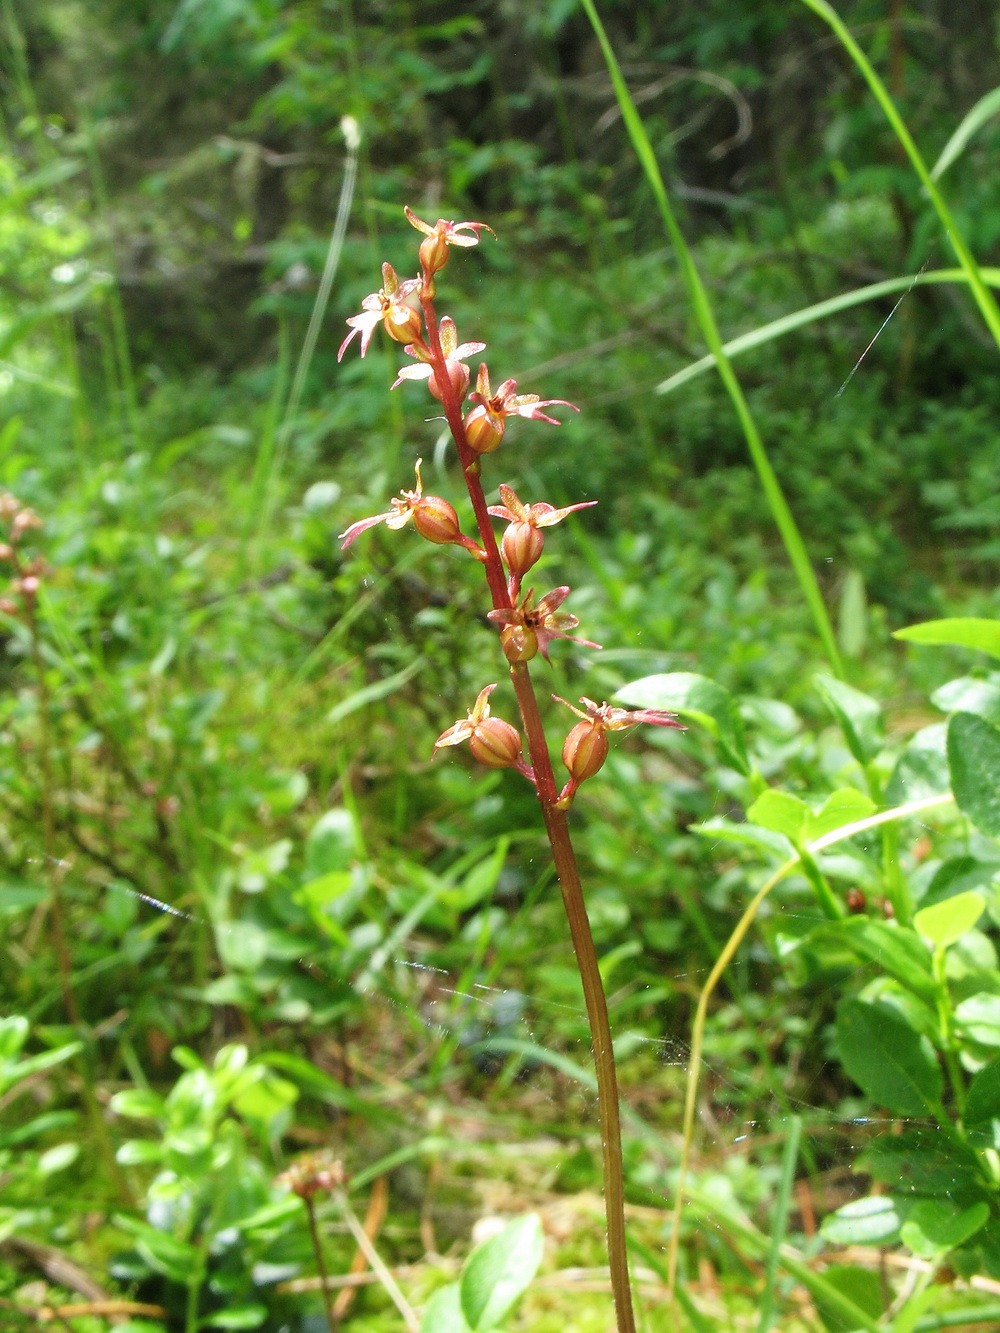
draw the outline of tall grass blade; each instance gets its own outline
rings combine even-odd
[[[845,673],[833,626],[801,536],[755,424],[749,406],[725,352],[708,295],[684,237],[671,208],[655,153],[628,89],[593,0],[581,0],[601,47],[630,140],[656,199],[664,225],[677,254],[697,320],[733,404],[773,518],[781,536],[833,672],[841,679]]]
[[[973,136],[990,119],[1000,113],[1000,86],[981,97],[964,117],[948,141],[931,170],[931,178],[936,181],[962,153]]]
[[[727,356],[733,357],[752,350],[799,328],[868,301],[905,291],[916,285],[968,282],[964,270],[951,268],[926,272],[915,276],[889,279],[847,292],[793,312],[752,330],[725,343],[723,349]],[[666,394],[713,368],[716,358],[710,354],[691,363],[656,386],[655,393]],[[1000,268],[980,269],[983,278],[990,286],[1000,288]]]
[[[838,14],[826,0],[802,0],[830,26],[860,71],[904,149],[912,167],[924,186],[965,274],[983,318],[1000,349],[1000,308],[984,280],[981,272],[927,166],[885,86]]]
[[[775,1288],[782,1245],[784,1241],[802,1130],[802,1117],[794,1114],[790,1119],[788,1133],[783,1153],[778,1193],[774,1207],[771,1228],[771,1243],[766,1263],[764,1292],[762,1298],[757,1333],[769,1333],[774,1313]]]

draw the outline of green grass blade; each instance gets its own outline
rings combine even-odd
[[[600,44],[629,137],[656,200],[666,230],[675,249],[688,289],[693,309],[739,420],[773,518],[780,534],[834,674],[843,679],[844,669],[832,624],[801,536],[757,429],[744,394],[725,352],[709,298],[688,246],[673,213],[652,145],[633,102],[593,0],[581,0]]]
[[[765,1282],[757,1333],[768,1333],[773,1319],[775,1287],[779,1265],[781,1249],[784,1240],[802,1129],[802,1116],[794,1115],[790,1118],[788,1134],[783,1153],[778,1193],[775,1203],[771,1228],[771,1243],[766,1262]]]
[[[961,154],[974,134],[991,118],[1000,113],[1000,86],[981,97],[968,112],[948,141],[930,172],[931,177],[936,181]]]
[[[914,276],[889,279],[847,292],[793,312],[752,330],[725,343],[723,349],[727,356],[732,357],[744,353],[804,326],[863,303],[908,290],[912,286],[931,284],[967,282],[967,276],[962,269],[951,268],[931,271]],[[656,386],[655,393],[666,394],[713,368],[716,358],[709,354],[683,368]],[[1000,268],[987,268],[979,271],[989,286],[1000,288]]]
[[[838,14],[826,0],[802,0],[830,26],[860,71],[904,149],[915,172],[923,184],[960,263],[984,320],[1000,349],[1000,308],[982,277],[981,272],[927,166],[885,86]]]

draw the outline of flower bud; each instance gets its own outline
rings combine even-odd
[[[521,624],[513,624],[502,628],[500,635],[501,646],[509,663],[528,662],[536,656],[538,649],[537,633],[529,627]]]
[[[478,761],[488,767],[495,768],[516,767],[521,761],[522,744],[520,734],[512,725],[497,717],[490,716],[476,725],[469,739],[471,752]]]
[[[569,732],[562,750],[562,759],[569,772],[574,786],[595,775],[602,767],[607,757],[609,745],[604,728],[593,724],[589,719],[578,723]]]
[[[383,328],[392,339],[404,344],[413,344],[422,336],[422,316],[411,307],[400,303],[393,303],[382,318]]]
[[[544,545],[544,533],[529,522],[511,522],[504,533],[501,544],[502,554],[511,575],[520,578],[536,563],[542,553]]]
[[[435,496],[422,496],[413,507],[413,522],[417,531],[428,540],[436,544],[451,544],[462,537],[457,512],[451,504],[443,498]]]
[[[484,412],[478,415],[474,413],[465,421],[466,437],[470,447],[476,452],[481,454],[495,451],[500,446],[506,424],[502,418],[492,418]]]
[[[449,259],[449,247],[447,242],[441,234],[436,230],[422,241],[419,248],[419,256],[421,264],[428,273],[433,275],[441,270],[447,263]]]

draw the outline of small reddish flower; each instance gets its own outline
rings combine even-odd
[[[683,725],[674,714],[659,710],[631,710],[612,706],[606,703],[599,705],[584,696],[579,701],[585,705],[585,713],[558,696],[553,696],[556,701],[564,704],[581,720],[570,731],[563,746],[562,757],[570,775],[557,804],[563,810],[570,806],[580,784],[597,773],[604,764],[609,748],[606,732],[627,729],[642,723],[683,729]]]
[[[532,774],[522,757],[522,744],[519,732],[511,724],[490,715],[489,696],[496,687],[495,682],[482,690],[466,719],[456,722],[435,741],[434,752],[443,747],[456,745],[468,740],[473,755],[487,767],[498,768],[513,767],[531,779]]]
[[[597,504],[597,501],[583,502],[558,509],[544,501],[525,506],[510,487],[502,484],[499,489],[504,504],[487,507],[491,516],[508,520],[508,525],[501,542],[501,550],[512,579],[512,587],[518,587],[521,577],[538,561],[544,546],[544,535],[540,529],[555,525],[574,511]]]
[[[488,613],[488,620],[503,627],[501,638],[505,653],[511,662],[530,660],[538,650],[549,661],[548,645],[553,638],[564,638],[585,646],[600,649],[601,645],[572,635],[566,632],[580,625],[576,615],[558,610],[570,591],[569,586],[562,586],[548,593],[535,606],[533,589],[529,589],[515,608],[494,610]]]
[[[458,343],[457,331],[454,322],[448,315],[440,321],[439,332],[441,348],[444,355],[448,375],[460,401],[464,398],[470,378],[470,371],[464,363],[465,359],[484,350],[485,344],[480,342]],[[440,401],[442,397],[433,366],[430,362],[430,351],[422,344],[415,344],[404,348],[406,353],[421,363],[415,366],[405,366],[400,369],[396,380],[390,388],[396,388],[405,380],[427,379],[430,393]]]
[[[407,343],[419,336],[422,328],[421,318],[417,311],[407,303],[407,297],[420,286],[420,280],[416,278],[400,282],[393,266],[385,262],[382,266],[383,288],[365,297],[362,303],[362,313],[346,319],[351,331],[338,350],[338,363],[355,336],[361,334],[361,356],[365,356],[375,328],[381,323],[394,340]]]
[[[498,447],[504,433],[507,417],[514,415],[560,425],[560,421],[542,413],[541,408],[554,405],[566,405],[576,412],[580,409],[565,400],[540,400],[539,396],[534,394],[516,395],[516,380],[503,381],[494,395],[491,391],[487,366],[482,362],[477,377],[477,390],[470,395],[470,400],[479,405],[467,416],[465,423],[467,438],[471,448],[480,453],[490,453]]]
[[[339,535],[342,550],[346,549],[356,538],[369,529],[383,523],[389,528],[399,529],[412,519],[418,532],[428,540],[436,544],[455,544],[463,546],[480,561],[485,561],[485,553],[474,540],[461,532],[457,513],[449,502],[440,497],[422,495],[421,460],[416,461],[416,490],[402,490],[400,498],[391,498],[389,511],[359,520]]]
[[[426,236],[438,238],[446,244],[467,248],[477,245],[480,239],[479,232],[486,229],[496,240],[496,233],[485,223],[470,221],[455,222],[439,218],[433,227],[416,217],[407,205],[403,210],[411,225]],[[471,235],[461,234],[471,231]]]

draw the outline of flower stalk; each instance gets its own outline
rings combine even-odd
[[[360,332],[362,356],[378,322],[397,341],[410,338],[404,349],[416,364],[403,367],[393,388],[406,381],[424,380],[430,393],[441,403],[462,469],[478,532],[478,542],[461,534],[456,513],[446,501],[423,496],[418,467],[416,492],[404,492],[389,511],[355,523],[342,535],[344,547],[373,525],[400,528],[410,517],[418,533],[439,544],[463,545],[483,566],[492,604],[488,619],[498,628],[519,710],[524,739],[513,725],[491,714],[489,700],[495,684],[482,689],[471,710],[439,737],[434,750],[468,741],[474,757],[489,767],[515,769],[536,788],[584,992],[597,1078],[609,1263],[618,1333],[635,1333],[626,1246],[619,1096],[608,1009],[567,814],[581,783],[598,772],[609,750],[606,734],[645,722],[663,726],[679,726],[674,715],[648,710],[634,712],[587,700],[562,749],[570,780],[561,788],[557,783],[528,662],[539,652],[548,660],[550,642],[565,638],[595,649],[601,646],[566,633],[580,623],[575,615],[560,609],[571,590],[564,585],[535,600],[533,588],[522,593],[522,580],[541,555],[547,529],[593,500],[557,509],[544,501],[525,506],[509,486],[500,485],[501,505],[489,505],[482,483],[482,458],[491,456],[505,440],[507,421],[515,416],[560,425],[541,409],[557,405],[579,410],[565,400],[516,393],[516,382],[506,379],[493,393],[486,364],[479,365],[475,391],[469,394],[471,374],[465,360],[484,349],[484,343],[460,343],[453,320],[437,314],[435,277],[448,263],[450,246],[476,246],[486,223],[439,221],[432,227],[406,210],[407,219],[424,237],[419,246],[420,277],[401,282],[388,265],[383,266],[384,287],[364,300],[362,313],[347,320],[352,331],[340,351]],[[502,519],[509,525],[499,544],[491,520]],[[466,397],[473,407],[463,415]]]

